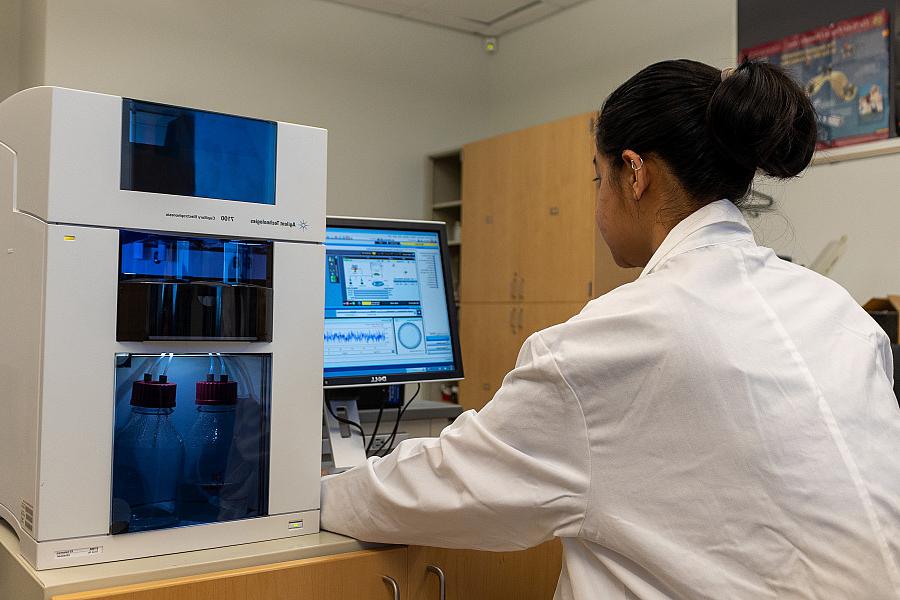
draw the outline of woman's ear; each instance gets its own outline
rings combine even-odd
[[[642,157],[637,153],[627,148],[622,154],[622,158],[625,164],[625,171],[628,177],[626,180],[633,192],[635,201],[640,201],[644,193],[649,186],[650,180],[649,170],[646,166]]]

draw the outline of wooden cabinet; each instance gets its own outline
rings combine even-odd
[[[414,546],[409,548],[409,570],[410,600],[441,600],[440,577],[444,578],[445,600],[550,600],[553,596],[561,569],[561,544],[555,540],[525,551],[500,553],[466,550],[452,550]]]
[[[88,592],[53,596],[53,600],[342,600],[393,600],[395,596],[392,584],[384,579],[386,575],[396,582],[401,599],[408,599],[408,548],[393,548],[381,550],[356,552],[183,578]]]
[[[536,331],[558,324],[563,323],[580,312],[586,302],[553,302],[551,303],[526,303],[522,305],[520,321],[520,328],[526,336]]]
[[[463,239],[466,252],[461,265],[461,301],[466,302],[492,302],[513,301],[546,302],[587,301],[593,276],[596,231],[593,215],[594,192],[589,114],[466,145],[463,151]]]
[[[463,303],[460,309],[461,334],[461,346],[465,368],[466,378],[460,382],[460,403],[464,409],[479,409],[490,400],[499,388],[505,375],[514,367],[521,345],[531,333],[565,321],[579,312],[584,306],[584,302],[521,303]]]
[[[460,405],[477,410],[493,397],[506,373],[513,368],[522,341],[531,333],[563,321],[580,311],[587,301],[635,278],[640,271],[617,268],[597,229],[594,217],[595,189],[592,159],[591,113],[582,115],[469,144],[463,148],[462,175],[462,237],[466,251],[461,259],[460,332],[466,379],[460,385]]]
[[[460,341],[466,378],[460,382],[460,404],[465,409],[480,409],[492,398],[506,373],[514,366],[518,350],[527,335],[523,322],[522,305],[514,303],[463,303],[460,308]]]
[[[591,297],[596,229],[594,222],[594,203],[595,193],[589,115],[579,116],[530,129],[532,149],[523,168],[533,169],[537,175],[529,182],[529,188],[520,192],[524,200],[515,226],[523,239],[520,259],[520,300],[528,302],[585,302]]]
[[[464,206],[462,216],[461,239],[464,250],[460,267],[460,301],[515,301],[518,291],[513,282],[513,274],[518,268],[520,236],[509,226],[518,208],[510,192],[515,185],[513,161],[522,150],[504,136],[465,146],[463,153],[462,195]],[[500,156],[512,156],[511,160],[496,160]]]
[[[437,600],[441,599],[439,573],[444,578],[445,598],[455,600],[548,600],[552,598],[561,568],[561,544],[555,540],[525,551],[500,553],[418,547],[406,547],[362,551],[126,586],[52,596],[54,600],[393,600],[397,597],[403,600]],[[394,586],[385,576],[396,582],[396,597]]]

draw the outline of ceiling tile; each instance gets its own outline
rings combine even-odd
[[[488,29],[484,34],[497,36],[519,28],[537,21],[557,12],[562,9],[549,4],[541,3],[533,6],[494,23]]]
[[[427,4],[431,0],[392,0],[395,2],[402,4],[411,8],[421,8]]]
[[[428,10],[480,22],[486,24],[490,24],[501,18],[535,2],[535,0],[430,0],[424,4],[423,8]]]
[[[394,15],[404,15],[411,10],[410,6],[402,1],[394,0],[329,0],[332,2]]]
[[[472,33],[479,33],[484,27],[482,23],[468,19],[462,18],[449,14],[423,9],[410,9],[404,16],[408,18],[461,31]]]
[[[464,32],[495,36],[529,25],[565,8],[581,3],[586,0],[321,0],[333,2],[406,18],[434,25]]]

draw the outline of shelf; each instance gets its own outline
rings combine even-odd
[[[454,148],[434,153],[429,155],[429,158],[433,160],[451,159],[460,160],[461,152],[461,148]]]
[[[433,210],[438,210],[455,208],[459,208],[462,204],[461,200],[457,200],[455,201],[437,203],[432,206]]]
[[[900,138],[888,138],[890,139],[879,140],[842,147],[819,150],[814,155],[811,164],[816,165],[830,164],[840,162],[891,154],[900,153]]]
[[[448,240],[448,246],[459,246],[461,245],[461,241],[459,240]]]

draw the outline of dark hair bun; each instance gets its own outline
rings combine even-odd
[[[715,88],[707,109],[707,127],[710,135],[727,157],[742,167],[755,170],[759,169],[771,176],[785,178],[796,176],[807,167],[815,149],[817,135],[815,111],[810,100],[797,84],[777,66],[761,62],[743,62]]]

